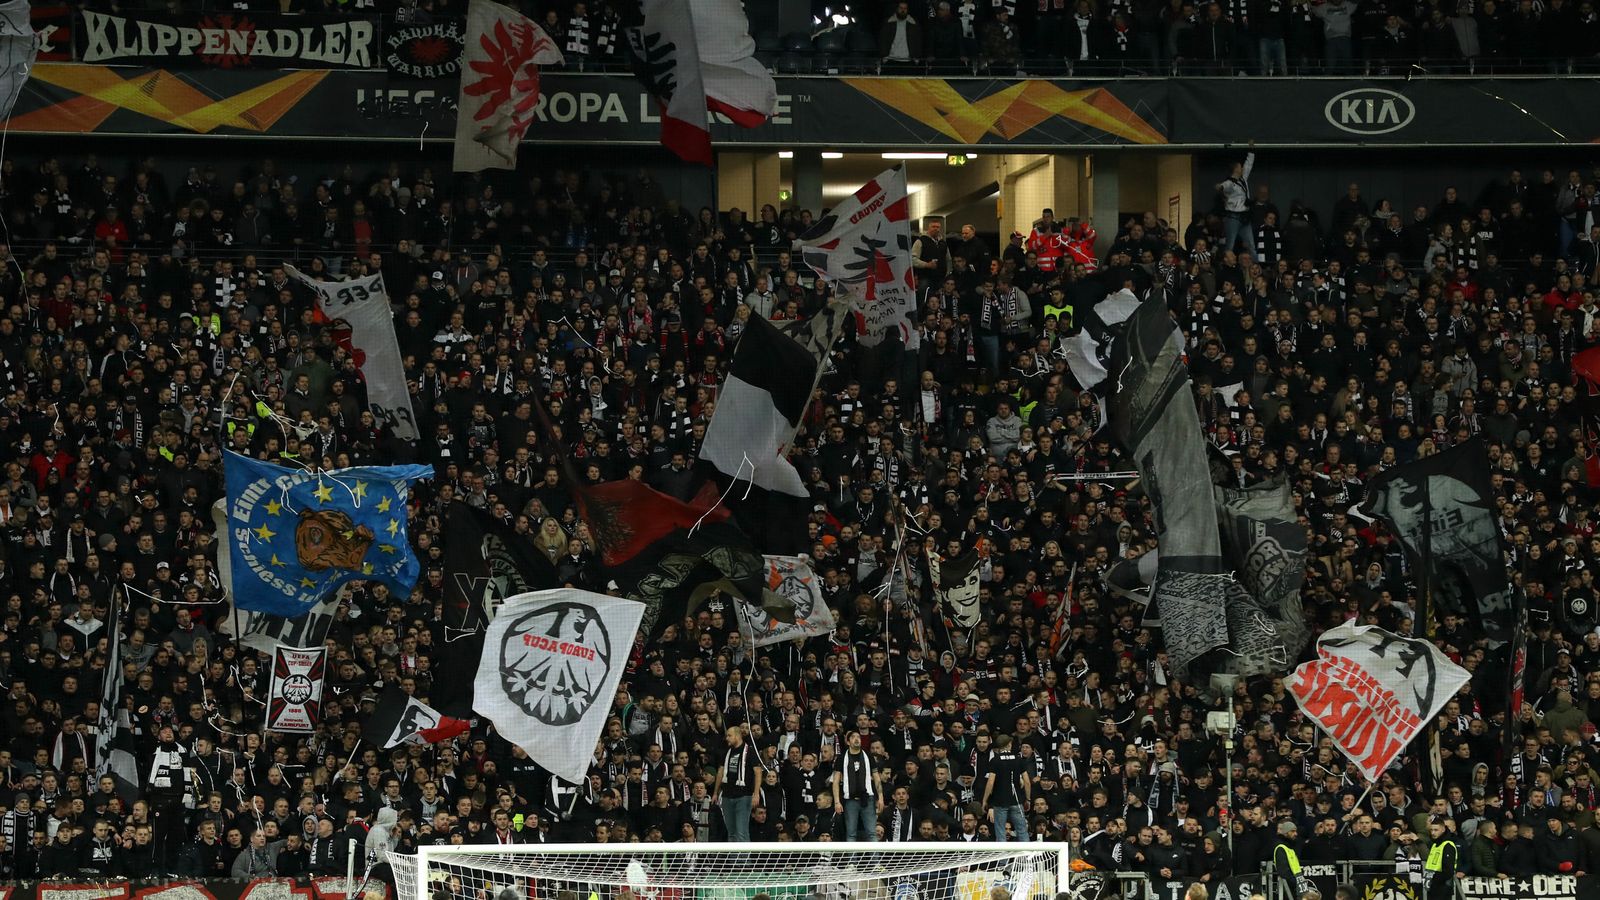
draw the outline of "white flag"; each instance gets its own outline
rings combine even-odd
[[[285,273],[316,292],[318,309],[330,320],[329,329],[334,342],[353,358],[358,372],[366,388],[369,407],[375,418],[402,441],[415,441],[418,436],[403,364],[394,328],[393,313],[381,274],[332,282],[315,281],[291,265],[284,264]]]
[[[472,0],[468,8],[466,37],[463,51],[453,163],[453,171],[476,172],[488,168],[516,169],[516,149],[531,123],[540,98],[540,66],[562,64],[565,59],[547,33],[538,24],[513,9],[489,0]]]
[[[916,349],[920,343],[914,320],[917,307],[916,283],[912,264],[907,191],[904,167],[896,166],[873,179],[823,217],[800,241],[804,260],[821,278],[832,283],[839,295],[848,297],[857,316],[862,346],[878,345],[891,334],[897,335],[907,349]]]
[[[577,782],[584,778],[632,649],[645,608],[643,603],[572,589],[529,592],[505,600],[487,630],[475,682],[474,710],[488,717],[502,736],[523,748],[535,762],[562,780]]]
[[[1401,637],[1373,626],[1356,625],[1351,621],[1322,633],[1317,645],[1317,658],[1298,667],[1284,683],[1308,717],[1318,724],[1368,780],[1376,780],[1469,679],[1471,675],[1426,641]]]
[[[760,647],[795,638],[813,637],[831,633],[836,626],[834,616],[822,597],[820,579],[805,557],[768,555],[765,559],[766,573],[763,593],[776,595],[776,603],[764,602],[760,605],[741,598],[736,604],[742,628],[749,636],[753,647]],[[774,606],[793,609],[793,623],[781,621],[766,610]]]
[[[31,27],[29,4],[23,0],[6,0],[0,3],[0,119],[9,117],[34,66],[39,47],[40,37]]]
[[[758,126],[776,112],[777,96],[774,78],[754,57],[755,45],[741,0],[643,0],[644,25],[629,32],[638,74],[662,106],[662,143],[686,161],[712,165],[708,110],[724,115],[734,123],[747,128]]]

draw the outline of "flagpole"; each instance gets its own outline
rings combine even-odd
[[[1371,794],[1377,782],[1369,782],[1368,786],[1355,803],[1352,808],[1354,810],[1359,810],[1363,804]]]
[[[1421,549],[1419,570],[1417,574],[1418,582],[1417,627],[1415,636],[1425,639],[1431,636],[1432,534],[1432,514],[1433,510],[1429,480],[1425,476],[1422,480],[1422,507],[1423,513]]]
[[[1431,478],[1424,476],[1422,480],[1422,504],[1423,514],[1420,570],[1417,575],[1419,588],[1418,596],[1417,623],[1414,636],[1431,643],[1432,632],[1433,536]],[[1418,737],[1427,758],[1419,762],[1420,780],[1429,798],[1440,794],[1442,777],[1437,721],[1436,717],[1424,725]]]

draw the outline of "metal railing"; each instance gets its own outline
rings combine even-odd
[[[1332,898],[1336,884],[1366,885],[1374,879],[1384,877],[1407,878],[1405,874],[1398,872],[1396,862],[1392,860],[1342,860],[1327,864],[1307,863],[1302,868],[1326,898]],[[1182,893],[1171,890],[1170,885],[1192,882],[1196,879],[1157,880],[1139,872],[1105,873],[1110,876],[1114,895],[1125,900],[1166,900],[1170,897],[1181,897]],[[1277,878],[1274,863],[1265,863],[1259,876],[1236,876],[1228,881],[1247,882],[1268,900],[1297,900],[1285,879]],[[1454,895],[1460,900],[1476,900],[1463,894],[1460,881],[1456,878]],[[1417,893],[1421,894],[1421,886],[1416,885]]]

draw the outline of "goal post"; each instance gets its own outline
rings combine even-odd
[[[987,900],[1008,895],[1012,900],[1051,900],[1070,889],[1068,845],[1057,843],[778,843],[586,844],[468,845],[423,847],[414,855],[389,854],[400,900],[751,900],[762,893],[774,900]]]

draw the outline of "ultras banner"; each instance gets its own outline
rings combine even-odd
[[[372,897],[393,898],[393,891],[375,879],[351,882],[342,875],[322,877],[244,879],[208,879],[204,880],[164,878],[132,881],[122,879],[95,883],[58,880],[33,883],[0,885],[0,900],[345,900],[356,897]]]
[[[369,69],[383,65],[378,19],[341,16],[252,17],[250,13],[187,14],[168,15],[152,13],[113,14],[82,10],[74,23],[74,49],[77,60],[84,63],[151,64],[192,67],[287,69],[306,68]]]
[[[1469,674],[1427,641],[1403,638],[1373,626],[1356,625],[1352,622],[1324,631],[1317,643],[1317,658],[1298,667],[1283,684],[1309,719],[1325,732],[1368,780],[1375,781],[1469,678]]]

